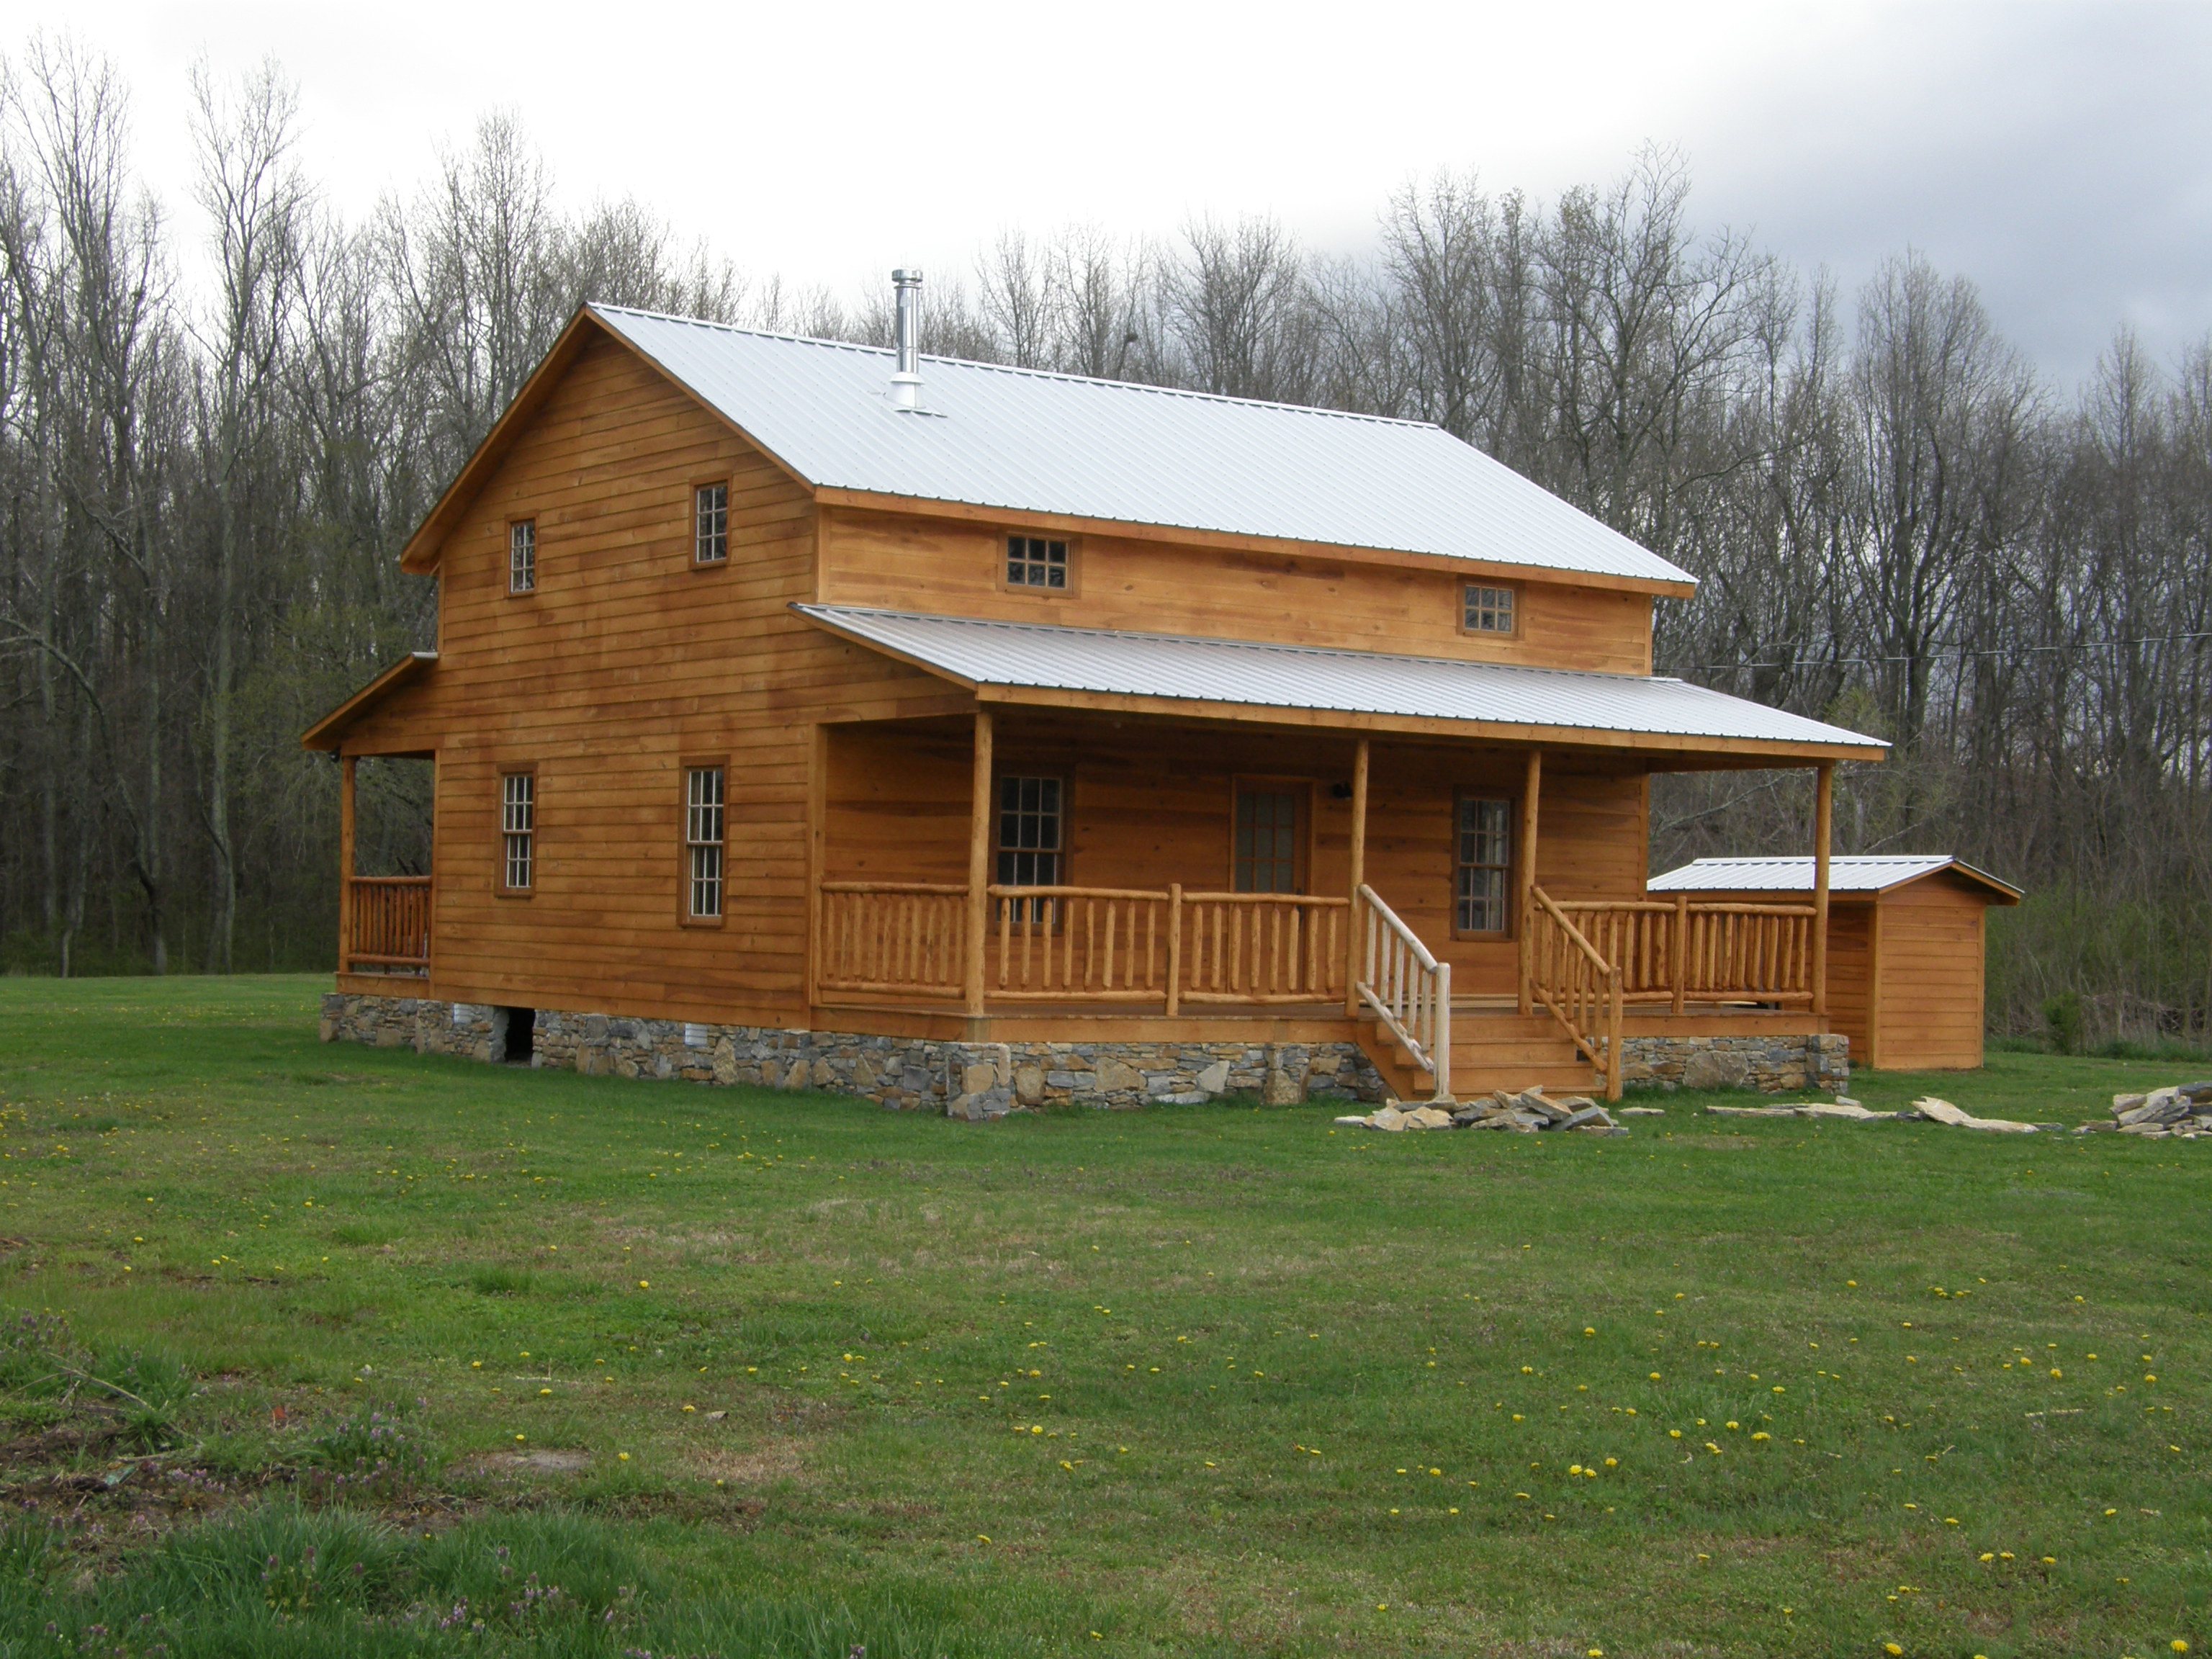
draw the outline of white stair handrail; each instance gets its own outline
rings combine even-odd
[[[1432,1075],[1437,1099],[1450,1099],[1450,966],[1439,961],[1370,886],[1362,884],[1357,890],[1357,902],[1364,914],[1363,972],[1354,987],[1362,1003],[1370,1009],[1420,1069]]]

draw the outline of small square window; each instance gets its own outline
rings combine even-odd
[[[1516,631],[1516,593],[1513,588],[1469,584],[1464,590],[1463,627],[1466,632],[1510,635]]]
[[[534,592],[536,572],[535,520],[520,520],[510,523],[510,592],[519,594]]]
[[[1015,535],[1007,537],[1006,580],[1010,586],[1063,591],[1069,587],[1069,543],[1065,540]]]
[[[728,486],[726,481],[699,486],[695,489],[695,562],[703,564],[725,562],[728,556]]]

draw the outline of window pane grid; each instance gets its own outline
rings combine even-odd
[[[728,486],[725,482],[699,487],[695,493],[695,560],[702,563],[724,562],[728,554]]]
[[[534,810],[534,777],[526,774],[509,774],[502,778],[501,816],[504,856],[504,885],[510,890],[528,890],[532,885],[533,872]]]
[[[695,919],[711,919],[722,915],[725,822],[725,773],[720,767],[687,769],[685,832],[689,865],[689,915]]]
[[[1007,580],[1010,585],[1064,591],[1068,586],[1068,543],[1061,540],[1011,535],[1007,539]]]
[[[1291,792],[1244,792],[1238,794],[1235,848],[1235,887],[1237,891],[1289,893],[1297,891],[1297,795]]]
[[[1006,776],[1000,781],[1000,807],[996,866],[999,885],[1049,886],[1060,884],[1063,845],[1062,786],[1059,778]],[[1052,920],[1055,908],[1051,900],[1014,901],[1013,919]]]
[[[1508,931],[1508,899],[1512,851],[1512,804],[1510,800],[1468,799],[1459,804],[1456,857],[1456,928],[1461,933],[1504,933]]]
[[[1515,631],[1516,592],[1512,588],[1469,585],[1465,590],[1464,626],[1468,631],[1510,634]]]
[[[510,525],[510,591],[518,593],[533,592],[535,586],[535,520],[524,520]]]

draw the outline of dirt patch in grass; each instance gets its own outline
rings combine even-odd
[[[739,1486],[761,1486],[799,1477],[805,1468],[801,1443],[787,1438],[774,1438],[745,1451],[705,1448],[690,1453],[685,1462],[702,1477]]]

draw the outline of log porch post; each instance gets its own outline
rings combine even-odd
[[[1517,865],[1519,878],[1516,928],[1518,936],[1518,1010],[1523,1016],[1533,1012],[1531,945],[1542,759],[1542,750],[1532,748],[1527,757]]]
[[[1826,967],[1830,907],[1830,869],[1832,822],[1832,787],[1833,763],[1821,763],[1817,769],[1814,859],[1814,908],[1811,992],[1813,1013],[1824,1017],[1827,1012]]]
[[[1359,1012],[1358,985],[1359,962],[1358,891],[1364,882],[1364,859],[1370,773],[1370,739],[1363,735],[1356,740],[1352,770],[1348,895],[1351,907],[1347,912],[1345,980],[1346,1016],[1356,1018]]]
[[[349,971],[353,945],[353,908],[351,893],[356,868],[356,794],[357,757],[350,753],[341,756],[340,848],[341,880],[337,971],[342,974]]]
[[[967,1016],[978,1018],[985,1012],[985,969],[986,936],[988,926],[994,738],[993,715],[988,708],[978,706],[974,719],[971,825],[969,854],[964,1003]]]

